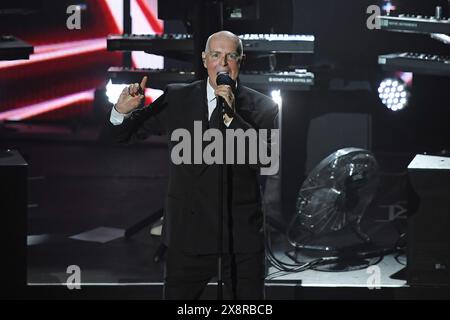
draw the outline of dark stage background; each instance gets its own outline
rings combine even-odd
[[[107,95],[119,90],[109,83],[108,68],[126,66],[138,68],[189,69],[200,73],[200,55],[190,61],[139,52],[131,54],[107,50],[107,35],[126,33],[161,35],[167,33],[186,33],[199,32],[197,41],[204,44],[207,35],[219,29],[217,16],[212,15],[220,1],[180,1],[130,0],[132,21],[129,27],[123,17],[126,1],[105,0],[97,1],[85,0],[76,2],[81,6],[81,29],[68,30],[66,9],[72,1],[3,1],[0,5],[0,35],[12,35],[32,45],[35,51],[28,60],[0,61],[0,148],[17,150],[28,164],[22,195],[11,193],[14,199],[27,198],[20,210],[26,213],[27,223],[13,229],[20,234],[18,248],[4,236],[8,252],[20,252],[17,263],[7,266],[14,289],[2,291],[2,297],[20,297],[24,295],[23,266],[27,266],[27,283],[41,284],[65,282],[67,265],[78,264],[87,271],[84,281],[91,283],[160,283],[162,278],[162,265],[153,261],[159,246],[159,236],[144,230],[128,241],[119,238],[105,244],[81,242],[69,237],[102,226],[124,230],[159,209],[163,204],[167,182],[168,157],[165,137],[155,137],[131,147],[104,145],[97,140],[99,127],[105,122],[112,104]],[[404,74],[408,70],[384,71],[378,63],[378,55],[402,52],[416,52],[449,56],[450,46],[424,35],[367,29],[368,5],[386,6],[388,1],[364,0],[324,0],[224,1],[231,6],[236,3],[258,4],[259,19],[223,20],[223,28],[238,34],[302,34],[315,36],[314,54],[248,53],[242,71],[289,71],[305,69],[314,74],[314,84],[306,90],[280,90],[283,101],[281,111],[282,149],[280,174],[263,180],[268,216],[275,231],[285,228],[294,215],[298,193],[308,173],[326,156],[343,147],[359,147],[372,151],[380,166],[381,182],[366,221],[378,220],[390,205],[400,209],[401,215],[395,218],[390,229],[377,235],[393,245],[397,235],[406,231],[406,219],[414,213],[407,208],[408,196],[407,166],[417,153],[448,156],[450,148],[450,76]],[[407,86],[410,93],[408,107],[399,111],[388,110],[378,97],[378,86],[383,79],[396,76],[410,77]],[[446,0],[400,0],[389,2],[396,7],[392,14],[402,13],[432,15],[436,6],[443,6],[444,16],[450,16],[450,6]],[[162,92],[150,79],[146,94],[148,104]],[[149,292],[134,288],[134,296],[158,299],[161,287]],[[6,198],[2,210],[11,225],[17,224]],[[29,296],[54,297],[55,293],[33,288]],[[269,84],[260,91],[268,95],[277,88]],[[26,235],[38,237],[36,244],[25,243]],[[0,182],[5,190],[10,186],[5,178]],[[270,298],[277,298],[278,291],[272,289]],[[387,298],[396,298],[396,294],[389,292]],[[279,296],[292,299],[291,293]],[[326,297],[339,296],[336,291]]]

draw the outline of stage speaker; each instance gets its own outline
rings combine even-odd
[[[26,264],[27,216],[27,163],[16,150],[0,150],[0,209],[3,229],[0,233],[1,262],[0,295],[1,298],[19,298],[23,295],[26,285],[27,263]]]
[[[408,173],[412,188],[410,199],[418,195],[419,201],[416,211],[408,217],[407,265],[407,280],[409,285],[432,286],[450,285],[450,157],[445,157],[422,155],[416,155],[408,167]]]

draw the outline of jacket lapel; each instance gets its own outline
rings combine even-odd
[[[192,121],[202,121],[202,134],[209,128],[208,113],[207,97],[206,90],[206,80],[202,80],[199,84],[198,88],[200,92],[196,96],[196,100],[189,104],[194,108],[192,115]],[[252,103],[248,101],[248,97],[242,89],[238,81],[238,86],[235,93],[236,97],[236,112],[245,118],[250,118],[250,116],[253,111],[254,107]],[[210,166],[202,162],[202,164],[196,164],[187,166],[192,169],[192,173],[198,176],[204,173],[204,171]],[[209,142],[202,142],[202,152]]]
[[[236,96],[235,101],[236,99],[236,112],[245,119],[253,112],[255,107],[251,101],[250,100],[247,94],[245,93],[246,91],[240,84],[239,79],[237,89],[235,94]]]
[[[202,135],[209,128],[208,113],[207,97],[206,92],[206,80],[202,80],[199,84],[198,88],[199,92],[195,95],[195,99],[189,104],[193,107],[192,117],[190,121],[192,121],[191,127],[193,128],[194,121],[201,121],[202,127]],[[208,166],[202,162],[201,164],[197,164],[189,165],[194,175],[201,175]],[[202,153],[207,143],[207,142],[202,141]],[[194,133],[195,132],[191,131],[192,136],[194,139]],[[193,153],[192,156],[193,159]]]

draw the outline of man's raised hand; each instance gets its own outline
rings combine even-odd
[[[131,112],[140,106],[145,97],[144,93],[145,93],[146,84],[147,80],[147,76],[144,76],[140,84],[136,83],[130,85],[124,88],[122,92],[119,97],[115,107],[118,112],[125,114]]]

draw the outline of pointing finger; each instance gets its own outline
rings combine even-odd
[[[145,91],[147,80],[147,76],[144,76],[140,84],[140,88],[142,91],[143,92]]]

